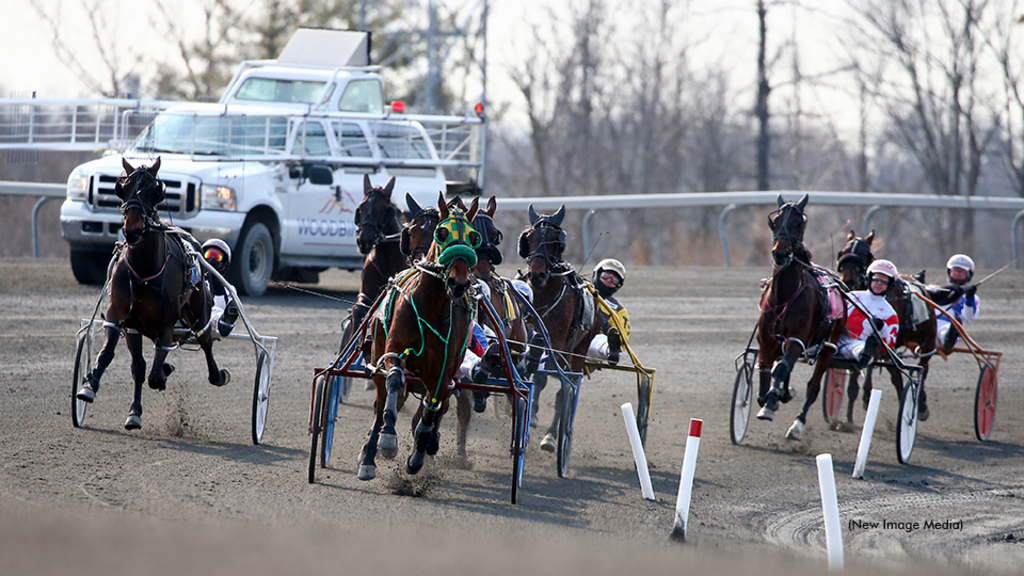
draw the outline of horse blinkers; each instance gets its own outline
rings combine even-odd
[[[410,245],[411,239],[411,235],[408,227],[403,227],[401,232],[400,243],[400,250],[403,255],[409,256],[411,248]]]

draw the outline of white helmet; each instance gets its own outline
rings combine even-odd
[[[964,254],[955,254],[948,260],[946,265],[947,271],[947,276],[953,268],[960,268],[966,271],[968,275],[968,281],[973,277],[975,265],[972,259],[968,256]]]
[[[619,283],[620,287],[624,283],[626,272],[624,265],[619,260],[611,258],[606,258],[598,263],[593,270],[592,280],[595,285],[602,271],[610,271],[615,273],[619,278]]]
[[[891,261],[883,259],[874,260],[868,267],[866,273],[869,278],[875,272],[888,276],[892,280],[898,278],[898,271],[895,265]]]
[[[216,249],[223,253],[225,257],[223,263],[219,262],[217,263],[222,265],[217,267],[219,268],[226,269],[231,261],[231,249],[225,241],[216,238],[205,241],[202,247],[204,258],[206,257],[206,253],[211,249]]]
[[[521,280],[516,279],[511,281],[512,286],[532,304],[533,300],[533,292],[532,288],[528,283]]]

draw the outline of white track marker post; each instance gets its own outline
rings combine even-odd
[[[830,453],[818,454],[816,458],[826,536],[829,567],[829,571],[841,571],[844,567],[841,527],[839,516],[832,457]]]
[[[623,415],[637,470],[641,486],[643,498],[654,502],[655,498],[652,486],[647,463],[631,403],[626,403],[621,405],[621,410]]]
[[[880,401],[881,389],[873,389],[869,400],[869,404],[862,431],[861,439],[853,472],[852,477],[856,479],[862,478],[865,469],[867,456],[869,450],[874,427],[876,422]]]
[[[670,537],[675,540],[685,541],[688,524],[688,518],[695,467],[700,441],[703,420],[697,419],[691,419],[682,468],[681,477],[678,493],[674,526]]]

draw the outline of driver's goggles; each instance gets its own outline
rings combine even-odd
[[[222,263],[226,257],[224,253],[219,250],[215,249],[208,249],[204,254],[204,258],[209,262]]]

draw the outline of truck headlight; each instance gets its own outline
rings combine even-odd
[[[207,209],[235,211],[237,206],[235,191],[231,188],[225,186],[203,185],[202,188],[203,208]]]
[[[81,168],[77,168],[71,172],[68,178],[67,185],[67,198],[73,201],[79,201],[84,202],[88,201],[89,181],[90,180],[88,172]]]

